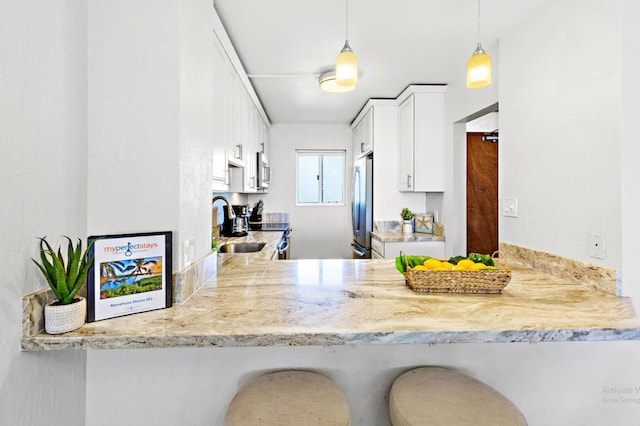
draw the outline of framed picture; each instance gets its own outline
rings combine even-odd
[[[419,213],[415,215],[414,221],[415,225],[414,232],[419,233],[426,233],[433,234],[433,224],[434,222],[432,213]]]
[[[172,232],[155,232],[148,233],[90,236],[87,243],[95,242],[91,251],[94,257],[87,281],[87,321],[90,322],[153,310],[172,307]]]

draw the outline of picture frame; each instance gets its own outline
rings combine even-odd
[[[414,233],[422,233],[433,234],[434,230],[434,220],[433,213],[417,213],[414,218]]]
[[[88,244],[94,243],[90,253],[93,257],[93,264],[90,269],[87,280],[87,322],[91,322],[159,309],[172,307],[172,231],[137,233],[89,236]]]

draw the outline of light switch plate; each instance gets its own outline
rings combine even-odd
[[[502,205],[503,211],[503,217],[518,217],[517,201],[517,197],[503,197],[503,201]]]

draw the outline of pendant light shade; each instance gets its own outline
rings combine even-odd
[[[347,40],[346,40],[343,48],[337,57],[336,62],[336,83],[341,86],[356,86],[358,78],[358,73],[357,56],[352,50]]]
[[[358,70],[357,57],[351,48],[348,41],[348,0],[346,0],[346,30],[345,43],[342,49],[336,59],[335,76],[337,85],[354,88],[356,86],[358,79]]]
[[[466,84],[468,88],[478,88],[487,86],[492,83],[491,58],[482,48],[481,44],[478,43],[477,47],[468,61],[467,68],[467,75]]]
[[[467,64],[467,71],[466,86],[469,88],[480,88],[490,85],[492,81],[492,75],[491,58],[483,49],[480,42],[480,0],[478,0],[477,38],[478,40],[477,46]]]

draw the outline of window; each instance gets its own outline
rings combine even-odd
[[[303,205],[332,204],[344,204],[345,150],[328,150],[316,151],[296,150],[297,162],[297,204]]]

